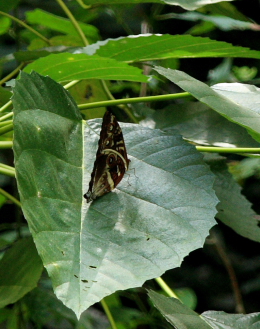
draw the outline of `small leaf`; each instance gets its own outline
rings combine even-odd
[[[152,301],[154,305],[161,313],[169,323],[173,325],[177,329],[195,328],[204,329],[212,329],[210,325],[206,322],[195,312],[190,309],[179,301],[178,299],[167,297],[150,290],[148,294]]]
[[[251,329],[256,329],[260,327],[260,313],[242,314],[228,314],[224,312],[220,311],[208,311],[201,314],[201,317],[205,319],[205,320],[210,326],[210,328],[217,329],[231,329],[238,328],[244,329],[242,328]]]
[[[4,307],[9,304],[14,303],[21,298],[27,293],[37,286],[38,281],[41,275],[43,267],[42,262],[37,252],[34,244],[32,238],[23,238],[14,244],[5,254],[0,263],[0,308]]]
[[[96,78],[94,79],[117,80],[127,80],[132,81],[147,82],[148,78],[142,74],[141,70],[135,67],[132,67],[124,63],[119,62],[113,59],[103,58],[96,55],[90,56],[82,54],[59,53],[61,54],[52,54],[46,57],[41,58],[30,64],[24,69],[24,72],[31,72],[32,70],[44,75],[47,75],[58,81],[63,81],[87,79]]]
[[[251,96],[257,104],[260,100],[260,94],[259,89],[253,86],[238,84],[224,84],[227,85],[232,85],[231,88],[232,91],[234,85],[239,85],[239,88],[235,88],[236,91],[240,90],[242,94],[240,99],[232,95],[232,93],[228,88],[224,94],[223,88],[221,89],[217,87],[209,87],[205,84],[183,72],[175,70],[167,69],[160,67],[155,67],[156,71],[175,83],[180,87],[189,92],[200,101],[206,104],[229,120],[238,124],[247,129],[251,136],[259,142],[260,140],[260,116],[257,112],[257,107],[250,100]]]

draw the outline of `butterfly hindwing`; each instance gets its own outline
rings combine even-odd
[[[88,203],[114,189],[119,183],[123,177],[125,172],[128,168],[130,160],[128,159],[122,132],[116,118],[111,112],[107,111],[104,116],[100,133],[100,138],[98,144],[98,148],[89,186],[87,193],[83,195],[87,200]]]

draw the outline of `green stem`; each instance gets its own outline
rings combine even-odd
[[[19,72],[25,65],[25,64],[23,61],[20,65],[9,74],[6,76],[1,80],[0,81],[0,85],[4,84],[5,82],[10,80],[14,76],[19,73]]]
[[[15,177],[15,169],[12,167],[2,164],[0,164],[0,174],[3,174],[11,177]]]
[[[11,104],[12,106],[12,101],[11,100],[9,101],[4,105],[0,108],[0,113],[5,111]]]
[[[260,152],[260,148],[239,148],[231,147],[233,148],[216,147],[196,146],[196,149],[201,152],[205,152],[222,153],[250,153],[259,154]]]
[[[110,106],[122,104],[126,104],[137,103],[146,102],[161,101],[177,99],[182,98],[188,97],[191,95],[187,92],[183,92],[183,93],[172,94],[153,96],[139,97],[133,98],[129,98],[112,100],[102,101],[93,103],[83,104],[78,105],[79,109],[84,110],[82,109],[87,109],[94,108]]]
[[[173,291],[165,282],[161,277],[155,279],[156,281],[159,285],[169,297],[173,297],[179,299],[178,297]]]
[[[74,80],[70,82],[63,86],[63,88],[67,90],[68,89],[72,87],[81,81],[79,80]]]
[[[5,120],[7,121],[0,122],[0,127],[7,126],[5,125],[13,124],[13,120]]]
[[[77,21],[74,17],[71,12],[62,0],[56,0],[68,17],[73,25],[75,29],[78,33],[83,42],[84,46],[90,45],[84,34]]]
[[[0,141],[0,149],[8,149],[12,148],[13,144],[13,142],[11,141]]]
[[[13,116],[13,112],[10,112],[0,117],[0,122],[1,122],[12,117]]]
[[[25,28],[32,32],[32,33],[36,35],[44,41],[50,45],[51,44],[50,41],[37,31],[22,21],[13,16],[10,15],[4,12],[0,11],[0,15],[6,16],[7,17],[11,19],[21,25]]]
[[[113,317],[106,302],[105,303],[104,297],[101,301],[101,304],[107,316],[110,323],[112,329],[117,329],[117,327]]]
[[[0,135],[2,135],[13,130],[13,124],[10,124],[5,126],[1,128],[0,129]]]
[[[20,201],[19,201],[14,197],[7,192],[5,191],[1,188],[0,189],[0,194],[1,194],[18,206],[21,207],[21,205]]]

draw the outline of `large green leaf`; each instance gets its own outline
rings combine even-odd
[[[41,275],[43,267],[42,262],[38,254],[34,244],[31,238],[24,238],[13,244],[13,245],[5,254],[0,263],[0,308],[12,303],[14,303],[21,298],[27,293],[37,286],[38,281]]]
[[[143,123],[146,125],[151,124],[156,128],[166,130],[174,128],[177,129],[184,138],[193,141],[197,143],[206,145],[223,146],[229,147],[233,146],[240,147],[259,147],[259,143],[254,140],[248,133],[247,130],[240,126],[231,122],[211,109],[205,104],[198,102],[187,102],[180,104],[172,104],[162,110],[152,111],[150,110]]]
[[[241,84],[220,84],[210,87],[198,80],[181,71],[166,69],[162,67],[155,67],[155,70],[182,88],[190,93],[196,98],[203,103],[206,104],[229,120],[238,124],[247,129],[253,138],[260,142],[260,116],[256,105],[260,100],[260,89],[255,87]]]
[[[87,79],[96,78],[94,79],[115,80],[125,80],[143,82],[147,82],[148,78],[142,74],[142,71],[138,68],[130,66],[128,64],[119,62],[113,59],[103,58],[97,55],[90,56],[82,54],[59,53],[61,54],[52,54],[46,57],[43,57],[28,65],[23,71],[29,73],[33,70],[41,74],[47,75],[58,81],[63,81]]]
[[[86,308],[115,291],[142,285],[145,280],[159,276],[167,270],[180,265],[183,258],[191,251],[202,246],[210,228],[214,225],[215,206],[217,202],[212,186],[214,177],[202,160],[201,156],[192,145],[187,144],[176,131],[163,132],[131,124],[121,124],[131,165],[127,175],[115,190],[96,200],[90,204],[86,204],[83,194],[87,191],[96,151],[101,121],[97,119],[84,122],[73,100],[66,90],[48,77],[43,77],[34,72],[30,76],[24,73],[16,83],[13,99],[14,107],[14,146],[17,181],[24,214],[27,219],[38,250],[51,277],[55,291],[58,297],[79,316]]]
[[[119,61],[128,62],[135,62],[155,60],[171,58],[185,58],[218,57],[233,57],[260,58],[260,52],[258,51],[250,50],[249,48],[233,46],[233,45],[225,42],[217,41],[204,37],[196,37],[189,35],[171,35],[167,34],[163,35],[157,35],[148,34],[144,35],[134,35],[126,37],[122,37],[115,39],[109,39],[95,43],[82,49],[83,52],[91,55],[95,54],[103,57],[107,57],[115,59]]]

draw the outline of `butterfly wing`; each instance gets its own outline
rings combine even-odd
[[[102,124],[96,157],[92,173],[88,191],[84,196],[87,200],[88,203],[99,197],[109,192],[115,188],[123,178],[124,174],[128,167],[130,160],[128,159],[124,141],[122,131],[115,117],[111,112],[107,111],[104,115]]]

